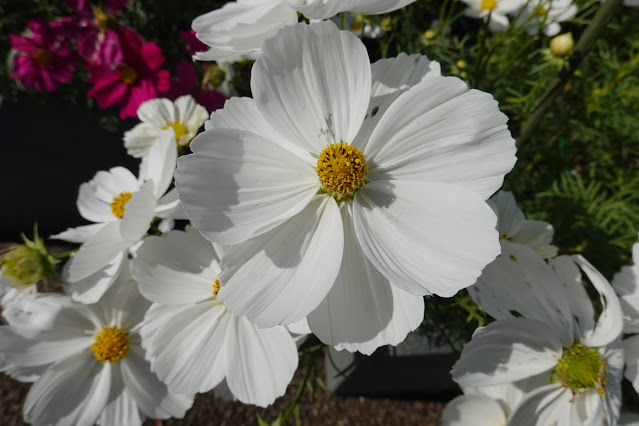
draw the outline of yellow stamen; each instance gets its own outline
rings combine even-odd
[[[173,128],[175,135],[176,141],[178,141],[179,142],[181,137],[188,133],[188,129],[184,124],[177,120],[176,121],[172,123],[167,123],[164,127],[163,125],[162,129],[168,129],[169,127]]]
[[[138,74],[136,70],[132,67],[127,65],[125,65],[120,68],[119,73],[120,71],[120,79],[125,83],[130,85],[131,84],[135,83],[138,79]]]
[[[588,347],[581,343],[577,343],[568,348],[564,348],[562,356],[553,373],[554,379],[560,381],[564,387],[570,388],[574,394],[585,389],[595,389],[599,394],[604,395],[605,391],[607,371],[607,364],[600,354],[597,349]]]
[[[113,198],[115,199],[110,203],[113,215],[121,219],[124,215],[125,210],[125,206],[132,196],[132,193],[128,192],[124,192]]]
[[[355,190],[365,185],[364,178],[368,175],[368,170],[363,153],[356,148],[351,146],[347,143],[337,143],[335,144],[329,144],[321,153],[318,159],[316,170],[323,187],[339,197],[353,194]]]
[[[128,334],[127,332],[119,329],[115,326],[110,327],[103,327],[102,331],[97,335],[95,337],[95,341],[90,348],[96,358],[104,363],[108,362],[113,363],[118,361],[125,357],[129,349]]]
[[[41,48],[37,48],[32,56],[35,61],[39,66],[44,67],[48,66],[53,64],[54,60],[53,54],[46,50]]]
[[[497,1],[495,0],[482,0],[480,5],[483,10],[487,10],[490,11],[494,10],[497,6]]]
[[[543,17],[547,15],[548,11],[549,10],[542,6],[539,6],[536,10],[536,14],[541,17]]]

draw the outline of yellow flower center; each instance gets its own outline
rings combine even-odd
[[[120,79],[125,83],[131,85],[129,84],[133,84],[137,81],[138,77],[138,74],[136,70],[132,67],[127,65],[125,65],[121,67],[119,71],[120,75]]]
[[[497,6],[497,1],[495,0],[482,0],[480,5],[482,9],[482,10],[486,10],[490,11],[494,10]]]
[[[318,159],[316,170],[320,180],[324,188],[339,198],[353,194],[355,190],[365,185],[364,178],[368,175],[368,170],[363,153],[356,148],[351,146],[347,143],[338,143],[334,144],[329,144],[321,153]]]
[[[188,133],[188,129],[187,128],[184,124],[177,120],[176,121],[172,123],[168,123],[164,126],[161,128],[166,129],[170,128],[169,127],[173,128],[175,135],[176,141],[180,142],[179,141],[181,137]]]
[[[110,203],[113,215],[121,219],[123,217],[125,210],[125,206],[132,196],[132,193],[128,192],[124,192],[113,198],[115,199]]]
[[[214,300],[217,300],[217,295],[221,287],[221,285],[218,279],[217,278],[212,286],[213,288],[213,296]]]
[[[504,233],[500,235],[500,240],[503,240],[512,241],[512,236],[509,235],[505,233]]]
[[[54,60],[53,54],[46,50],[41,48],[37,48],[34,52],[32,56],[34,60],[39,66],[44,67],[48,66],[53,64]]]
[[[549,10],[542,6],[539,6],[536,10],[536,14],[541,17],[543,17],[547,15],[548,11]]]
[[[550,381],[560,381],[564,386],[569,388],[575,393],[584,389],[596,389],[601,395],[605,394],[606,379],[607,373],[607,363],[602,358],[598,351],[594,348],[587,347],[581,343],[577,343],[571,347],[564,349],[562,356],[554,371]]]
[[[103,327],[102,331],[95,337],[95,341],[90,348],[93,352],[95,357],[104,363],[108,362],[113,363],[122,359],[127,353],[129,349],[128,334],[127,332],[119,329],[115,326],[110,327]]]
[[[361,30],[363,25],[361,21],[355,20],[351,22],[350,26],[351,30],[355,31],[359,31]]]

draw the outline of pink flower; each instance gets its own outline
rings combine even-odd
[[[89,66],[89,81],[94,86],[88,91],[88,96],[95,99],[100,108],[107,108],[117,105],[120,109],[119,118],[135,117],[138,106],[145,101],[157,97],[158,92],[165,92],[170,90],[170,73],[161,67],[165,59],[160,48],[153,42],[145,42],[139,34],[131,30],[121,32],[118,32],[118,40],[122,50],[123,60],[114,68],[103,66]]]
[[[28,22],[28,27],[31,33],[26,36],[10,34],[9,39],[10,44],[18,52],[13,59],[13,78],[20,81],[24,87],[34,87],[37,91],[51,92],[55,90],[59,83],[66,83],[72,79],[75,65],[77,64],[77,56],[71,48],[70,44],[63,34],[56,31],[56,25],[47,23],[44,19],[35,19]]]
[[[223,94],[215,90],[209,90],[205,88],[199,90],[197,78],[197,71],[193,63],[186,61],[180,61],[176,67],[176,77],[172,79],[170,90],[162,95],[172,100],[177,98],[182,95],[189,94],[193,96],[197,103],[205,107],[209,113],[223,107],[227,97]]]
[[[62,0],[72,8],[78,12],[78,14],[84,18],[88,19],[92,18],[93,14],[89,2],[86,0]],[[107,0],[107,10],[109,14],[115,14],[117,13],[128,4],[132,0]]]
[[[187,53],[190,55],[194,55],[195,53],[204,51],[208,50],[208,46],[201,42],[195,35],[195,31],[191,29],[187,30],[181,30],[180,35],[183,41],[187,48]]]

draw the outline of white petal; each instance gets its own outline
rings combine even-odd
[[[140,184],[148,180],[152,180],[154,184],[154,194],[156,201],[165,193],[172,182],[177,160],[177,147],[174,130],[170,128],[163,131],[144,157],[140,165]]]
[[[633,258],[634,264],[631,266],[623,266],[620,271],[614,275],[611,284],[619,296],[621,306],[624,317],[624,332],[629,333],[634,333],[639,332],[639,243],[633,244]]]
[[[476,330],[471,341],[464,346],[461,357],[451,371],[453,379],[462,386],[487,386],[511,382],[529,377],[550,370],[556,366],[562,354],[562,346],[556,332],[546,324],[538,321],[521,318],[514,318],[497,321]]]
[[[123,389],[123,391],[113,399],[108,402],[99,418],[98,423],[102,426],[119,426],[123,425],[130,426],[141,426],[145,418],[144,414],[140,412],[135,400],[127,389]]]
[[[413,55],[409,56],[402,52],[395,58],[388,58],[379,60],[371,65],[372,81],[371,96],[366,117],[355,139],[351,144],[363,151],[373,131],[390,106],[400,95],[426,78],[434,76],[441,76],[440,63],[429,61],[427,57],[422,55]]]
[[[215,302],[206,302],[193,305],[181,305],[173,307],[153,305],[147,313],[146,320],[152,324],[164,321],[164,326],[158,327],[150,341],[150,345],[146,345],[148,353],[147,357],[151,359],[151,369],[174,391],[186,394],[208,391],[217,385],[225,376],[224,355],[228,324],[231,316],[224,307]],[[149,335],[145,330],[144,324],[140,333],[148,339]],[[159,314],[163,318],[155,318]]]
[[[145,297],[153,302],[172,305],[190,303],[195,303],[212,298],[213,285],[219,271],[218,258],[210,242],[202,237],[196,234],[179,231],[171,231],[161,237],[151,236],[145,239],[143,245],[138,249],[136,258],[131,261],[132,272],[139,285],[140,290]]]
[[[69,228],[65,231],[51,236],[48,238],[62,240],[74,243],[83,243],[89,238],[100,230],[105,224],[103,223],[95,223],[97,224],[86,225],[73,228]]]
[[[68,282],[67,293],[71,295],[74,300],[87,304],[96,303],[112,284],[117,277],[123,265],[123,262],[126,252],[120,252],[103,267],[99,269],[94,273],[82,279],[75,281],[69,280],[69,268],[65,267],[63,275]]]
[[[239,245],[229,248],[222,260],[222,272],[219,277],[221,288],[217,298],[236,316],[245,316],[260,327],[269,327],[291,323],[306,317],[324,298],[333,284],[338,273],[343,253],[343,231],[339,210],[334,200],[327,196],[316,196],[303,211],[268,233]]]
[[[338,350],[346,349],[352,352],[357,351],[370,355],[377,347],[388,344],[396,345],[405,339],[406,334],[419,326],[423,320],[424,312],[424,304],[422,296],[413,296],[394,286],[368,261],[357,240],[353,225],[351,203],[344,203],[340,208],[344,231],[344,253],[339,273],[332,288],[322,302],[308,317],[309,326],[313,332],[323,343],[333,346]]]
[[[150,148],[159,137],[162,131],[162,127],[155,127],[146,123],[140,123],[130,130],[124,132],[124,144],[128,154],[136,158],[140,158],[148,154]]]
[[[93,222],[106,222],[118,219],[113,214],[109,203],[114,199],[104,200],[98,197],[98,186],[96,182],[98,174],[92,181],[81,184],[78,195],[77,202],[78,211],[83,218]],[[100,173],[108,173],[106,172],[97,172]]]
[[[593,347],[603,346],[610,343],[618,338],[621,334],[623,327],[623,322],[621,308],[619,301],[613,289],[603,275],[592,266],[586,259],[579,255],[572,255],[573,259],[586,275],[599,294],[602,311],[593,330],[582,330],[584,343]]]
[[[443,426],[496,426],[505,424],[507,417],[498,401],[483,395],[461,395],[449,402],[442,413],[441,420]]]
[[[146,234],[154,215],[156,201],[152,192],[153,186],[152,182],[147,182],[142,186],[141,190],[133,194],[131,198],[126,204],[125,212],[120,223],[119,232],[122,238],[132,243],[139,241]]]
[[[603,348],[598,349],[603,358],[607,364],[607,369],[608,373],[606,379],[605,390],[606,394],[601,397],[596,391],[594,396],[602,401],[605,414],[608,420],[608,424],[614,424],[619,417],[622,401],[622,388],[621,383],[623,379],[625,354],[623,344],[619,338],[617,340]]]
[[[484,199],[488,199],[502,184],[504,175],[510,171],[515,163],[515,145],[506,124],[508,117],[500,112],[496,101],[489,94],[475,90],[468,90],[465,82],[453,77],[434,77],[426,79],[399,97],[383,116],[372,135],[364,153],[368,162],[374,164],[375,168],[370,168],[369,179],[373,180],[375,174],[389,175],[396,179],[456,183],[479,194]]]
[[[155,211],[155,215],[161,218],[170,219],[186,220],[187,219],[186,213],[182,204],[178,197],[177,190],[176,188],[171,188],[158,202]]]
[[[569,389],[561,387],[560,384],[551,384],[539,388],[532,392],[516,407],[506,426],[516,426],[527,425],[525,426],[573,425],[570,418],[572,406],[570,401],[573,397],[572,393]]]
[[[315,164],[317,159],[294,143],[287,142],[266,120],[258,108],[254,99],[233,97],[227,100],[223,108],[212,112],[210,119],[205,124],[205,130],[216,129],[235,129],[244,130],[260,136],[278,145],[295,154],[302,159],[310,164]]]
[[[180,198],[191,222],[202,234],[212,241],[224,244],[235,244],[261,234],[277,226],[303,209],[317,192],[319,184],[316,172],[310,165],[291,153],[261,137],[241,130],[213,129],[200,134],[190,144],[194,154],[180,157],[176,174],[176,184]]]
[[[634,389],[639,393],[639,335],[634,335],[623,340],[623,347],[625,354],[627,365],[624,375],[633,385]]]
[[[239,401],[264,407],[272,404],[277,397],[284,395],[285,391],[293,376],[298,364],[297,348],[290,335],[284,327],[277,327],[266,329],[259,329],[243,317],[233,317],[229,325],[229,334],[226,349],[226,381],[232,393]]]
[[[522,211],[517,205],[514,197],[511,192],[500,190],[487,201],[497,216],[498,218],[497,228],[501,237],[509,238],[516,234],[519,230],[523,221],[525,221],[525,217]]]
[[[132,346],[124,359],[121,360],[122,375],[128,392],[130,392],[141,411],[151,418],[162,419],[173,417],[181,418],[191,406],[193,402],[193,396],[188,396],[172,392],[163,382],[161,382],[155,373],[151,372],[149,362],[144,359],[144,352],[140,347]]]
[[[487,313],[497,319],[511,318],[520,315],[527,318],[545,322],[555,329],[565,345],[570,346],[573,340],[573,321],[570,309],[570,303],[565,292],[563,283],[548,264],[533,250],[521,244],[515,244],[501,240],[502,254],[493,262],[485,268],[476,285],[468,288],[469,294]]]
[[[254,65],[251,80],[251,89],[259,109],[271,126],[288,140],[317,157],[328,143],[345,141],[350,143],[354,139],[366,114],[371,87],[371,77],[370,64],[366,49],[361,41],[349,32],[340,31],[331,21],[309,25],[300,24],[283,28],[276,36],[264,42],[262,53]]]
[[[457,291],[474,283],[484,267],[498,255],[500,250],[495,224],[496,220],[494,213],[476,194],[457,185],[434,182],[371,182],[355,194],[353,211],[355,230],[362,248],[371,262],[396,286],[415,295],[435,294],[446,297],[453,296]]]
[[[94,424],[107,403],[111,380],[111,367],[109,363],[103,364],[98,361],[89,350],[64,360],[50,367],[31,388],[28,394],[23,407],[24,417],[27,422],[37,424],[69,424],[87,426]]]
[[[124,192],[130,192],[132,193],[138,191],[140,186],[136,177],[127,169],[123,167],[114,167],[107,171],[98,171],[91,182],[95,185],[95,194],[97,198],[108,205],[112,202],[114,198]]]
[[[177,119],[173,102],[168,99],[162,98],[155,98],[141,103],[137,111],[138,118],[143,122],[151,125],[156,128],[160,129],[167,124],[175,122]]]

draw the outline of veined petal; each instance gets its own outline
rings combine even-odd
[[[150,148],[159,137],[162,132],[161,127],[154,127],[146,123],[140,123],[130,130],[124,132],[124,144],[128,154],[136,158],[140,158],[147,154]]]
[[[634,333],[639,332],[639,243],[635,243],[632,248],[633,258],[634,265],[628,266],[623,266],[620,271],[614,275],[611,284],[619,296],[621,306],[624,317],[624,332],[629,333]]]
[[[307,316],[324,298],[335,281],[342,259],[344,235],[339,210],[335,201],[330,197],[317,195],[304,210],[270,232],[239,245],[230,247],[222,259],[222,272],[219,277],[222,286],[217,298],[236,316],[245,316],[260,327],[266,328],[295,322]]]
[[[28,394],[23,407],[24,417],[28,423],[39,424],[69,424],[86,426],[93,425],[106,405],[111,383],[111,367],[109,363],[102,364],[88,350],[68,358],[49,368],[31,388]]]
[[[473,284],[485,266],[497,256],[500,250],[497,233],[495,229],[496,217],[484,201],[474,193],[457,185],[435,182],[382,181],[369,183],[355,194],[353,206],[354,225],[358,240],[371,263],[396,286],[414,295],[435,294],[449,298],[458,291]]]
[[[231,316],[222,305],[214,301],[190,305],[167,306],[153,305],[146,314],[146,321],[157,327],[154,335],[150,335],[144,330],[147,326],[143,325],[141,333],[150,344],[142,344],[147,348],[147,357],[151,362],[151,369],[175,392],[190,394],[198,392],[207,392],[225,378],[225,348],[228,324]],[[161,321],[165,325],[157,326]],[[156,318],[159,314],[162,318]]]
[[[171,231],[161,237],[151,236],[145,239],[142,245],[138,250],[136,258],[131,261],[132,271],[142,293],[145,297],[153,302],[169,305],[195,303],[212,298],[213,285],[219,271],[219,265],[217,256],[210,242],[198,234],[179,231]]]
[[[352,352],[357,351],[370,355],[377,347],[388,344],[395,345],[403,341],[407,334],[419,326],[423,320],[424,312],[424,304],[422,296],[413,296],[394,286],[372,265],[362,250],[355,234],[352,216],[352,203],[343,203],[340,209],[344,232],[344,253],[339,273],[332,288],[319,306],[308,315],[309,326],[314,334],[324,343],[333,346],[338,350],[346,349]]]
[[[442,425],[447,426],[496,426],[505,424],[507,417],[502,407],[498,401],[487,396],[481,395],[460,395],[448,403],[441,416]]]
[[[363,152],[373,131],[390,106],[400,95],[426,78],[441,75],[440,63],[431,61],[424,55],[407,55],[402,52],[395,58],[388,58],[379,60],[371,65],[372,81],[371,95],[366,117],[352,144]]]
[[[352,33],[339,30],[331,21],[309,25],[300,24],[283,28],[276,36],[265,41],[262,47],[262,53],[252,69],[251,88],[259,110],[273,127],[290,142],[297,144],[316,158],[328,143],[353,141],[361,125],[367,111],[371,85],[370,63],[366,49],[361,41]]]
[[[95,223],[97,224],[86,225],[73,228],[69,228],[65,231],[51,236],[50,239],[57,239],[66,241],[74,243],[83,243],[90,237],[99,231],[105,224],[103,223]]]
[[[179,158],[176,174],[176,184],[180,198],[193,225],[209,240],[223,244],[236,244],[269,231],[304,209],[319,189],[319,180],[314,169],[300,158],[260,136],[242,130],[214,129],[200,134],[190,143],[194,154]]]
[[[112,212],[109,203],[113,200],[113,196],[110,200],[104,200],[98,197],[98,189],[96,181],[97,175],[92,181],[81,184],[78,193],[77,204],[78,210],[81,216],[86,219],[93,222],[106,222],[118,219]]]
[[[298,364],[297,348],[291,336],[284,327],[276,327],[265,329],[259,329],[243,317],[233,317],[229,322],[228,339],[226,347],[226,382],[233,395],[241,402],[265,407],[273,403],[276,398],[283,395],[294,374]]]
[[[639,333],[623,340],[623,348],[627,364],[624,376],[626,378],[633,384],[634,389],[638,392],[639,386]]]
[[[98,423],[102,426],[118,426],[122,425],[131,426],[141,426],[145,417],[143,413],[139,410],[138,406],[128,390],[124,388],[121,393],[107,403],[99,418]]]
[[[124,214],[121,221],[119,221],[119,233],[122,239],[126,240],[132,245],[140,240],[147,233],[154,215],[156,204],[156,200],[152,192],[154,187],[153,181],[147,181],[142,186],[140,190],[132,195],[131,199],[127,202]]]
[[[158,201],[155,211],[155,216],[165,219],[169,219],[188,220],[182,204],[178,197],[177,190],[176,188],[172,188],[163,196]]]
[[[507,426],[515,426],[528,425],[532,426],[565,425],[572,425],[571,418],[572,401],[573,395],[570,389],[562,387],[560,384],[550,384],[532,391],[528,395],[515,409],[508,421]]]
[[[487,386],[511,382],[529,377],[550,370],[556,366],[562,356],[562,345],[557,335],[556,331],[543,322],[521,318],[499,320],[476,330],[471,341],[464,345],[461,357],[451,371],[453,379],[462,386]]]
[[[177,144],[175,138],[175,131],[171,128],[162,131],[157,139],[150,148],[148,153],[143,157],[140,166],[140,182],[142,183],[148,180],[152,180],[154,184],[154,190],[153,194],[157,200],[166,192],[172,181],[177,159]]]
[[[573,320],[570,309],[570,303],[564,290],[564,286],[555,272],[534,250],[523,245],[501,240],[502,253],[497,259],[486,267],[475,285],[468,288],[469,294],[484,310],[496,319],[512,318],[518,315],[546,323],[554,328],[566,346],[571,346],[574,337],[573,328]]]
[[[515,145],[506,124],[508,117],[499,111],[497,103],[491,95],[477,90],[468,90],[465,81],[452,77],[435,77],[426,79],[403,94],[391,105],[376,127],[364,152],[367,161],[376,166],[370,168],[369,180],[377,180],[374,175],[390,175],[393,179],[446,182],[455,183],[477,193],[484,199],[490,197],[502,184],[504,175],[510,171],[516,162]]]
[[[64,273],[63,275],[68,282],[67,292],[75,300],[85,304],[96,303],[112,284],[117,277],[123,265],[123,261],[125,256],[125,252],[120,252],[102,268],[82,279],[74,281],[69,278],[69,264],[65,265]]]

